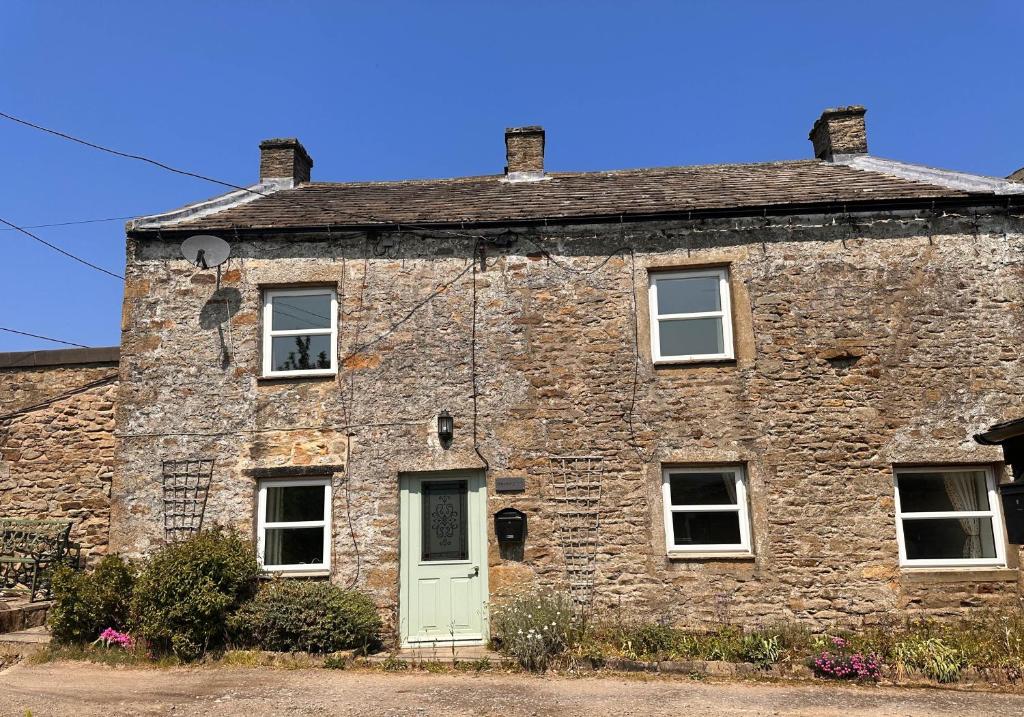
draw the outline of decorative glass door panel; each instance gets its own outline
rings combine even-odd
[[[468,525],[467,502],[468,488],[466,480],[447,482],[424,482],[422,489],[422,514],[421,518],[423,533],[421,544],[423,562],[462,560],[468,560]]]

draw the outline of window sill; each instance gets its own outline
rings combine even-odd
[[[289,578],[327,577],[330,577],[330,570],[312,570],[306,571],[286,570],[276,571],[272,569],[262,569],[261,577],[266,579]]]
[[[337,372],[331,372],[327,373],[306,374],[286,375],[264,375],[256,377],[257,383],[280,383],[296,381],[327,381],[334,380],[337,376]]]
[[[662,359],[654,360],[652,365],[656,368],[689,367],[736,364],[736,357],[722,357],[720,358],[705,358],[683,359]]]
[[[733,552],[680,552],[667,552],[666,557],[671,561],[699,560],[703,561],[722,560],[737,561],[748,561],[753,562],[756,556],[752,553],[739,551]]]
[[[904,566],[900,568],[901,579],[906,583],[945,583],[968,582],[1017,582],[1019,573],[1018,569],[996,566],[940,566],[914,567]]]

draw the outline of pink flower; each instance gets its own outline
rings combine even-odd
[[[134,640],[129,634],[120,632],[112,628],[106,628],[100,635],[96,642],[102,642],[105,647],[109,647],[115,644],[127,650],[133,649],[135,644]]]

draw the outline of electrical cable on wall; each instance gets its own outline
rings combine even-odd
[[[477,254],[479,253],[481,262],[486,262],[479,240],[475,246],[472,264],[473,272],[472,278],[471,309],[471,340],[470,345],[471,353],[470,357],[472,390],[472,436],[474,451],[483,463],[485,472],[490,469],[490,463],[480,450],[478,436],[478,401],[477,378],[476,347],[477,317]]]
[[[117,373],[104,376],[75,388],[52,397],[41,402],[24,407],[15,411],[0,415],[0,421],[4,421],[10,419],[47,407],[62,400],[84,392],[96,387],[116,381],[119,378]]]

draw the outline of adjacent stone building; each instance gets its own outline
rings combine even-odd
[[[118,349],[106,348],[0,353],[0,516],[22,518],[59,518],[72,522],[71,539],[81,545],[87,562],[106,552],[108,542],[110,490],[114,461],[114,411],[118,374]]]
[[[268,572],[328,579],[372,592],[403,643],[484,639],[488,604],[505,592],[547,586],[568,590],[581,604],[693,626],[792,619],[814,624],[871,622],[886,614],[945,614],[1019,599],[1018,552],[1006,543],[994,488],[1007,477],[998,448],[976,444],[971,435],[1022,410],[1023,184],[881,159],[868,154],[863,107],[827,110],[811,130],[814,160],[580,173],[546,172],[541,127],[509,129],[505,174],[455,179],[342,184],[310,180],[313,161],[297,139],[261,143],[260,181],[249,188],[129,224],[110,540],[111,550],[142,555],[197,523],[229,525],[256,537]]]

